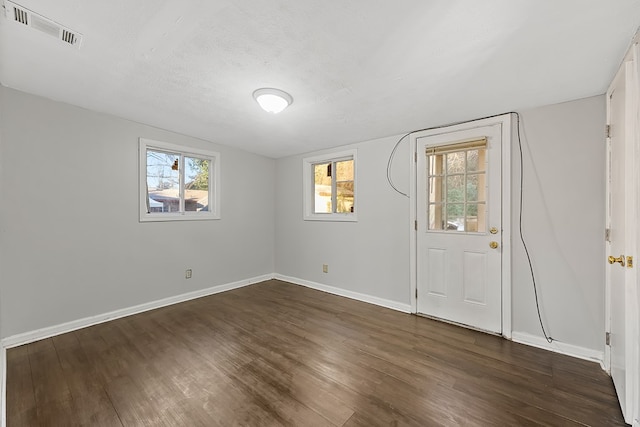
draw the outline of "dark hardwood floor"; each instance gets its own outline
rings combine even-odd
[[[624,425],[611,380],[598,364],[563,356],[485,334],[277,281],[271,281],[105,323],[8,350],[7,391],[7,426],[128,426],[151,425],[184,426],[371,426],[402,425],[417,426],[562,425],[616,426]]]

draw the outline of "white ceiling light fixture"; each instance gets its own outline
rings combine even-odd
[[[281,90],[273,88],[261,88],[253,92],[253,96],[262,109],[268,112],[275,114],[279,113],[292,104],[293,100],[292,96]]]

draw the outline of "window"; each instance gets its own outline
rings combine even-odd
[[[428,147],[426,151],[428,170],[428,189],[429,193],[428,214],[429,221],[428,229],[440,231],[486,232],[486,138],[478,140],[468,141],[444,146]]]
[[[304,220],[351,221],[357,221],[356,172],[356,150],[342,151],[322,156],[311,157],[303,159],[304,183],[304,200]]]
[[[140,170],[140,221],[206,220],[206,219],[220,219],[219,165],[220,157],[219,153],[197,149],[140,138],[139,144]]]

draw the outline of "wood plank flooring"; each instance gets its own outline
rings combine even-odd
[[[612,382],[597,364],[514,343],[501,338],[343,298],[275,280],[105,323],[12,349],[7,351],[7,426],[341,426],[531,426],[609,426],[624,425]]]

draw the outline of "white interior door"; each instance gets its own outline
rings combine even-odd
[[[416,242],[417,292],[417,312],[490,332],[502,333],[502,304],[501,285],[502,267],[501,166],[502,124],[495,124],[435,135],[416,136],[417,164],[416,170],[417,234]]]
[[[610,321],[611,347],[611,372],[623,413],[627,407],[625,348],[625,309],[624,298],[625,276],[626,271],[624,267],[626,249],[625,244],[625,223],[624,192],[625,188],[624,143],[625,85],[624,72],[620,72],[615,80],[608,98],[610,113],[610,128],[615,131],[610,133],[609,148],[610,163],[609,170],[609,236],[608,252],[611,256],[619,257],[618,262],[609,266],[608,271],[608,280],[611,287],[610,295],[611,313]]]
[[[638,361],[637,346],[638,332],[637,277],[633,263],[636,244],[636,228],[637,217],[636,206],[638,186],[634,172],[637,164],[636,140],[637,136],[637,88],[634,56],[629,55],[618,72],[607,94],[607,107],[609,130],[608,146],[609,160],[607,167],[608,182],[607,187],[608,206],[607,213],[608,245],[608,264],[606,277],[607,285],[610,344],[608,348],[611,373],[625,421],[631,424],[637,410],[634,397],[638,392]]]

